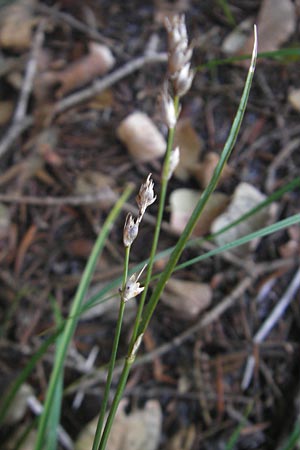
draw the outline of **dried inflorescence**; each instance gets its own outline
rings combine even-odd
[[[147,207],[154,203],[157,197],[155,196],[154,191],[154,183],[151,177],[152,174],[150,173],[147,178],[145,183],[142,184],[139,193],[136,198],[136,200],[139,210],[139,215],[138,220],[140,223],[142,219]]]
[[[169,128],[174,128],[176,124],[178,115],[176,112],[173,98],[171,96],[168,92],[168,85],[167,81],[164,85],[164,87],[163,92],[161,96],[161,102],[162,116],[165,123],[168,127]]]
[[[144,266],[144,267],[139,274],[134,274],[128,279],[123,292],[122,293],[123,300],[126,302],[130,299],[135,297],[141,293],[144,289],[144,287],[140,287],[140,283],[138,281],[143,271],[146,266]]]
[[[138,204],[139,213],[137,218],[134,218],[131,213],[128,213],[126,217],[123,234],[123,242],[125,247],[129,247],[133,242],[136,238],[138,233],[140,223],[143,217],[148,206],[154,203],[157,197],[154,192],[154,183],[151,177],[152,174],[150,173],[147,178],[145,182],[141,186],[138,194],[136,198],[137,206]]]
[[[194,73],[190,68],[191,65],[192,49],[188,42],[188,38],[184,15],[176,15],[171,19],[166,19],[165,23],[168,34],[168,49],[169,53],[168,60],[168,75],[174,91],[174,94],[180,97],[186,94],[186,93],[190,88],[194,77]]]
[[[170,130],[174,130],[180,113],[181,106],[179,100],[190,88],[193,80],[194,74],[190,67],[191,65],[192,49],[188,42],[188,38],[184,15],[176,15],[171,19],[166,18],[165,23],[168,34],[168,70],[166,82],[165,82],[161,99],[162,111],[163,120]],[[178,146],[169,153],[170,157],[167,178],[170,179],[175,169],[179,162],[180,154],[180,150]]]
[[[138,233],[139,223],[138,219],[134,219],[134,218],[131,213],[128,213],[126,217],[124,226],[123,235],[123,242],[125,247],[130,247],[133,242],[137,236]]]

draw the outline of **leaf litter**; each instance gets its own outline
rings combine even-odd
[[[41,12],[39,2],[14,2],[1,17],[1,87],[4,115],[0,125],[4,143],[8,149],[1,161],[0,187],[2,223],[0,242],[1,316],[5,318],[0,349],[1,365],[1,393],[7,389],[5,376],[11,378],[21,370],[55,323],[50,298],[55,298],[62,313],[66,314],[84,267],[88,251],[107,214],[111,201],[95,200],[89,204],[79,201],[84,196],[108,190],[118,196],[128,181],[138,186],[150,171],[159,187],[160,163],[166,144],[165,128],[154,112],[165,73],[163,58],[154,64],[144,65],[111,83],[106,98],[93,91],[94,82],[107,78],[112,81],[115,72],[144,53],[148,39],[156,40],[159,51],[166,49],[162,15],[186,12],[189,35],[194,37],[194,67],[223,57],[222,46],[230,30],[221,6],[189,1],[139,6],[130,0],[125,10],[119,2],[88,3],[63,2]],[[158,448],[223,448],[254,397],[256,402],[237,444],[237,450],[248,448],[274,450],[274,442],[279,442],[278,421],[288,430],[285,417],[300,410],[289,394],[297,385],[299,341],[299,310],[297,296],[268,339],[256,349],[251,340],[289,285],[299,253],[299,233],[290,229],[263,239],[244,253],[220,255],[178,273],[166,292],[168,305],[160,305],[150,329],[157,348],[140,351],[148,360],[134,369],[127,392],[132,407],[121,412],[122,421],[134,421],[147,410],[148,401],[155,402],[155,412],[148,410],[148,418],[140,428],[145,432],[152,427],[146,422],[153,415],[153,438],[146,438]],[[232,210],[225,223],[255,203],[248,191],[256,190],[260,200],[266,197],[264,187],[273,160],[280,161],[267,188],[272,192],[298,175],[300,163],[298,151],[281,158],[283,149],[299,132],[297,98],[299,62],[294,60],[284,64],[261,60],[258,74],[255,78],[244,123],[226,175],[216,193],[218,211],[212,215],[206,211],[197,234],[202,236],[210,232],[213,222]],[[181,148],[182,162],[169,184],[168,201],[172,206],[172,196],[181,188],[195,201],[207,184],[231,125],[245,77],[244,68],[225,65],[212,71],[204,69],[197,72],[192,89],[183,106],[177,139]],[[79,381],[78,393],[87,376],[82,369],[94,346],[99,350],[94,367],[90,368],[88,378],[96,380],[93,389],[85,388],[81,407],[74,411],[69,396],[64,404],[61,424],[75,442],[84,425],[96,416],[103,391],[98,370],[109,360],[118,295],[105,310],[90,309],[79,325],[66,366],[66,385]],[[257,18],[260,51],[291,46],[300,40],[296,4],[290,1],[228,3],[237,24]],[[94,278],[95,294],[122,270],[122,229],[127,209],[115,224]],[[19,105],[32,45],[41,19],[46,19],[43,44],[36,56],[37,74],[25,110],[23,127],[11,138],[11,113]],[[165,212],[161,249],[174,245],[174,232],[180,234],[189,214],[185,208],[191,201],[180,195],[174,208]],[[146,225],[133,247],[133,261],[137,263],[148,257],[155,212],[155,208],[145,215]],[[54,360],[51,348],[39,367],[27,380],[37,396],[44,397],[47,376]],[[286,193],[278,202],[277,217],[284,218],[299,211],[298,191]],[[89,60],[93,47],[105,44],[113,57],[105,71]],[[253,354],[256,362],[255,378],[245,393],[240,388],[247,357]],[[135,122],[129,141],[118,137],[120,123],[137,111],[144,120]],[[269,222],[267,215],[246,223],[247,228],[237,227],[236,237]],[[124,355],[131,324],[129,319],[122,332],[120,356]],[[185,251],[184,260],[198,256],[204,250],[190,247]],[[27,412],[15,427],[20,429],[31,424],[32,415]],[[242,197],[236,205],[236,191],[244,183],[249,185]],[[12,442],[12,433],[9,427],[1,432],[1,439]],[[157,364],[163,367],[163,377],[155,377],[152,372]],[[57,108],[70,96],[73,100],[72,107]],[[54,84],[42,84],[45,74],[51,75]],[[145,445],[145,435],[132,444]],[[88,97],[82,96],[83,88],[90,90]],[[12,6],[20,7],[22,12],[13,12]]]

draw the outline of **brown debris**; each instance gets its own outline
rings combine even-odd
[[[148,162],[163,156],[166,150],[166,141],[151,119],[144,113],[137,111],[128,116],[122,121],[117,130],[117,134],[119,138],[126,146],[131,156],[138,162]]]
[[[58,71],[47,72],[42,75],[39,81],[39,91],[45,90],[51,86],[59,85],[59,89],[57,90],[56,95],[59,98],[74,90],[87,84],[93,80],[109,71],[115,65],[115,60],[109,48],[101,44],[91,42],[89,45],[89,53],[83,56],[79,59],[68,65],[65,69]]]

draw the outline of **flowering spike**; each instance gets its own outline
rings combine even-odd
[[[137,236],[138,232],[139,225],[139,221],[138,219],[134,219],[131,213],[128,213],[126,217],[125,222],[123,233],[123,242],[125,247],[130,247],[133,242]]]
[[[168,46],[169,52],[168,65],[169,77],[172,82],[175,94],[181,97],[190,89],[194,75],[194,74],[190,69],[190,62],[193,52],[191,47],[188,42],[188,38],[184,15],[177,15],[170,21],[168,18],[165,23],[168,34]]]
[[[175,109],[174,101],[169,94],[168,91],[167,83],[165,83],[163,92],[161,97],[161,101],[162,111],[163,118],[168,128],[174,128],[176,124],[177,120],[177,117]]]
[[[151,178],[152,173],[150,173],[147,178],[145,183],[142,184],[139,193],[136,198],[136,200],[139,210],[139,215],[138,219],[139,223],[141,221],[147,207],[151,205],[156,199],[157,198],[154,193],[154,184],[152,179]]]
[[[146,266],[147,265],[145,265],[139,274],[133,274],[128,280],[125,286],[124,291],[121,291],[123,300],[126,302],[130,299],[135,297],[141,293],[144,289],[144,287],[140,287],[140,283],[138,281],[140,277]]]
[[[177,93],[180,97],[186,94],[189,90],[192,84],[194,76],[194,71],[190,70],[190,64],[186,64],[178,73],[176,80],[174,80],[174,85]]]

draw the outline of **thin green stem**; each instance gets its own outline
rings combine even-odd
[[[155,228],[149,260],[144,285],[144,290],[139,301],[138,309],[134,325],[132,336],[129,347],[129,352],[130,354],[137,337],[138,330],[141,320],[143,310],[148,290],[152,275],[159,238],[165,205],[168,182],[169,175],[170,159],[171,153],[173,148],[175,131],[175,127],[169,129],[166,152],[163,167],[161,179],[161,186],[158,210]],[[177,95],[174,99],[174,104],[176,115],[178,114],[179,106],[179,98]]]
[[[108,438],[110,433],[117,410],[119,404],[123,394],[127,381],[131,367],[134,361],[130,358],[126,358],[125,362],[120,378],[117,388],[110,410],[101,438],[100,444],[97,450],[105,450],[107,443]]]
[[[103,425],[105,414],[107,407],[114,368],[115,366],[117,351],[119,343],[122,324],[126,301],[124,299],[124,295],[128,274],[129,261],[130,251],[131,246],[127,246],[129,247],[125,247],[125,251],[124,268],[122,284],[120,295],[121,296],[118,316],[116,328],[108,370],[104,393],[99,417],[95,434],[94,439],[92,450],[97,450],[99,446],[100,442]]]
[[[90,256],[83,274],[72,304],[69,316],[70,318],[66,323],[57,352],[57,356],[53,368],[50,379],[43,411],[40,418],[35,448],[35,450],[45,450],[44,442],[49,416],[54,398],[57,383],[63,369],[64,362],[70,342],[74,333],[79,317],[79,313],[81,306],[94,272],[98,258],[105,244],[106,239],[112,226],[124,203],[127,199],[132,191],[132,187],[128,186],[108,216],[97,239]]]
[[[235,143],[245,110],[249,94],[254,71],[257,52],[257,47],[256,28],[255,30],[255,40],[253,54],[251,64],[243,93],[237,113],[227,141],[211,181],[209,185],[200,198],[198,203],[184,231],[171,255],[170,259],[155,288],[145,309],[145,313],[139,325],[139,316],[136,320],[132,337],[129,347],[129,351],[125,361],[123,369],[101,439],[98,450],[105,450],[109,435],[119,403],[124,391],[131,366],[133,363],[142,337],[150,321],[161,294],[167,281],[170,277],[189,238],[211,194],[217,185],[223,169],[229,157]],[[151,277],[153,265],[157,247],[166,196],[167,187],[167,183],[169,176],[169,170],[170,158],[174,137],[174,128],[169,130],[169,135],[166,156],[163,169],[162,178],[162,183],[157,221],[146,279],[146,286],[145,290],[147,291]],[[143,302],[139,309],[142,314],[146,293],[143,296]],[[176,99],[175,106],[178,108],[179,99]]]
[[[115,415],[125,387],[130,370],[135,358],[135,354],[137,350],[136,344],[138,331],[141,320],[144,305],[152,274],[158,243],[165,204],[169,176],[170,158],[173,147],[175,130],[175,127],[169,129],[167,146],[162,173],[158,212],[157,214],[156,223],[149,260],[143,292],[140,299],[137,313],[129,346],[128,353],[113,402],[110,411],[101,439],[100,446],[92,449],[95,450],[101,450],[105,449],[107,441]],[[174,100],[175,111],[178,112],[179,108],[179,97],[176,96]]]
[[[60,326],[56,331],[43,342],[39,348],[33,355],[28,362],[26,366],[18,376],[14,382],[11,388],[8,392],[4,397],[1,403],[0,412],[0,425],[4,421],[10,406],[16,394],[22,385],[30,374],[34,369],[37,363],[45,353],[48,348],[54,343],[58,335],[63,331],[63,326]]]
[[[218,0],[218,2],[222,9],[229,24],[233,27],[237,26],[236,25],[236,22],[234,17],[227,2],[227,0]]]
[[[211,181],[201,196],[189,220],[176,245],[164,270],[161,275],[155,288],[144,310],[144,314],[138,331],[138,335],[142,335],[148,326],[161,295],[167,282],[175,268],[178,261],[195,226],[207,202],[218,183],[224,167],[231,153],[237,138],[247,104],[254,72],[257,54],[257,37],[255,28],[255,36],[254,45],[251,63],[244,89],[236,115],[218,164],[213,174]]]
[[[288,48],[272,51],[261,52],[257,54],[257,58],[282,59],[292,57],[299,59],[300,53],[300,47],[296,48]],[[239,61],[250,60],[252,56],[249,54],[243,54],[245,55],[240,55],[227,58],[218,59],[214,59],[196,67],[195,70],[197,71],[201,71],[205,69],[209,69],[218,66],[230,64]]]
[[[106,445],[119,403],[124,391],[129,373],[137,352],[142,337],[150,321],[161,294],[176,265],[189,237],[193,230],[211,194],[217,185],[223,169],[229,157],[235,143],[241,124],[247,103],[254,71],[257,53],[257,44],[256,27],[255,30],[255,39],[252,59],[241,101],[228,138],[219,161],[209,185],[200,198],[192,215],[175,248],[151,296],[149,301],[144,310],[144,315],[139,326],[136,320],[134,329],[128,352],[109,414],[102,436],[98,450],[105,450]],[[156,229],[153,248],[157,245],[156,239],[159,235],[164,206],[166,195],[167,184],[169,173],[169,161],[174,139],[174,129],[170,130],[166,155],[162,176],[162,184],[157,222],[160,225]],[[151,277],[153,264],[157,246],[150,260],[147,275],[149,276],[148,285],[146,277],[146,286],[148,287]],[[177,108],[179,102],[177,98]]]

